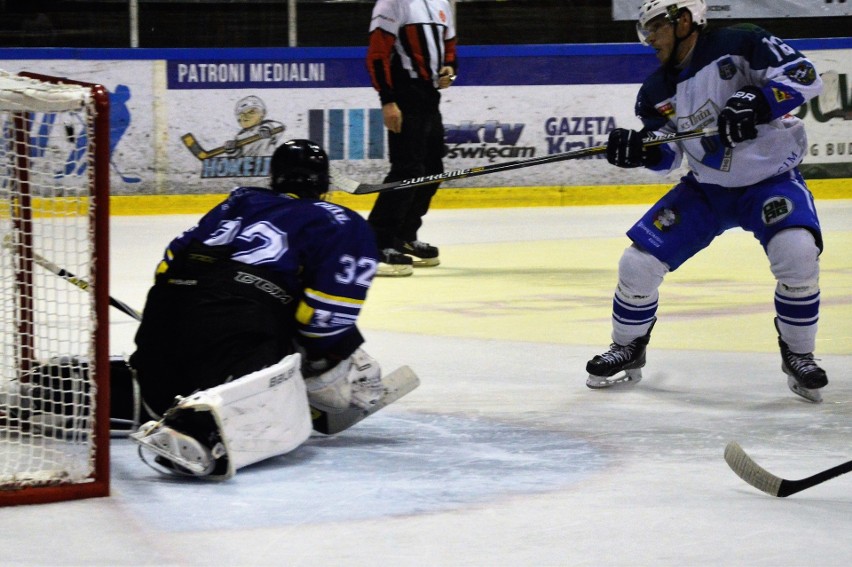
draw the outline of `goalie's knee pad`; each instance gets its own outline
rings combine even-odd
[[[237,469],[276,456],[290,452],[308,439],[312,430],[312,424],[305,385],[300,372],[301,355],[294,353],[273,366],[252,373],[225,384],[205,390],[179,400],[176,406],[169,410],[161,421],[147,424],[131,437],[143,447],[157,454],[160,459],[159,463],[174,472],[225,480],[234,475]]]

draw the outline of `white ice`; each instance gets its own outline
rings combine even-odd
[[[286,565],[506,566],[641,565],[666,566],[844,566],[852,564],[852,473],[783,499],[761,493],[735,476],[721,458],[727,441],[736,440],[762,465],[783,478],[803,478],[852,458],[852,200],[818,202],[827,244],[822,261],[822,318],[817,353],[831,380],[821,405],[809,404],[787,391],[772,324],[774,285],[759,244],[748,234],[732,231],[665,281],[643,382],[631,387],[594,392],[585,387],[585,361],[608,346],[611,296],[625,229],[645,208],[629,206],[430,211],[421,238],[441,246],[443,265],[419,270],[411,278],[377,280],[361,319],[367,350],[388,369],[408,363],[423,382],[411,395],[336,437],[315,437],[295,452],[243,470],[225,484],[164,477],[142,464],[128,439],[112,440],[112,494],[109,498],[0,509],[0,566],[85,565],[227,566]],[[112,222],[112,296],[140,308],[166,242],[195,221],[195,215],[115,217]],[[136,322],[113,309],[111,329],[112,354],[131,353]]]

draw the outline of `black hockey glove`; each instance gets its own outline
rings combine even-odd
[[[717,123],[720,137],[724,146],[732,148],[744,141],[753,139],[757,137],[757,124],[768,123],[771,119],[771,111],[768,102],[760,89],[753,86],[745,86],[729,98],[719,115]]]
[[[632,168],[657,165],[662,157],[660,146],[643,147],[643,141],[644,133],[638,131],[619,128],[612,131],[609,136],[606,151],[607,159],[610,164],[625,168]]]

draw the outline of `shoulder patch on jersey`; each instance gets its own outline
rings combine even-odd
[[[668,100],[656,106],[657,111],[663,116],[667,118],[671,118],[675,112],[674,107],[671,101]]]
[[[774,87],[772,87],[771,90],[773,94],[775,100],[779,103],[794,99],[793,96],[787,92]]]
[[[786,218],[793,212],[794,206],[793,202],[785,196],[774,196],[764,201],[761,210],[762,218],[765,225],[769,225],[774,224]]]
[[[723,80],[729,80],[736,76],[737,69],[731,57],[727,57],[718,61],[717,60],[717,65],[719,73],[719,77]]]
[[[801,61],[789,66],[784,69],[784,74],[795,82],[804,85],[812,85],[816,80],[817,75],[815,69],[811,63],[806,61]]]

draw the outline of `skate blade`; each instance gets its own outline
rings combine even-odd
[[[602,389],[620,385],[634,384],[640,382],[642,378],[641,369],[629,369],[622,374],[609,377],[596,376],[590,374],[585,382],[588,388],[595,389]]]
[[[380,262],[375,276],[388,277],[405,277],[413,275],[413,266],[408,264],[388,264]]]
[[[175,472],[182,472],[181,469],[185,469],[188,474],[196,476],[206,476],[214,470],[214,458],[210,451],[194,438],[179,432],[167,426],[157,425],[151,426],[150,423],[143,425],[139,432],[131,434],[130,438],[144,448],[178,467]]]
[[[410,258],[412,258],[414,268],[415,267],[434,267],[440,265],[440,258],[434,258],[422,259],[418,257],[409,255]]]
[[[788,381],[787,381],[789,389],[794,393],[814,403],[821,403],[822,399],[821,392],[817,389],[810,389],[802,387],[792,376],[788,376]]]

